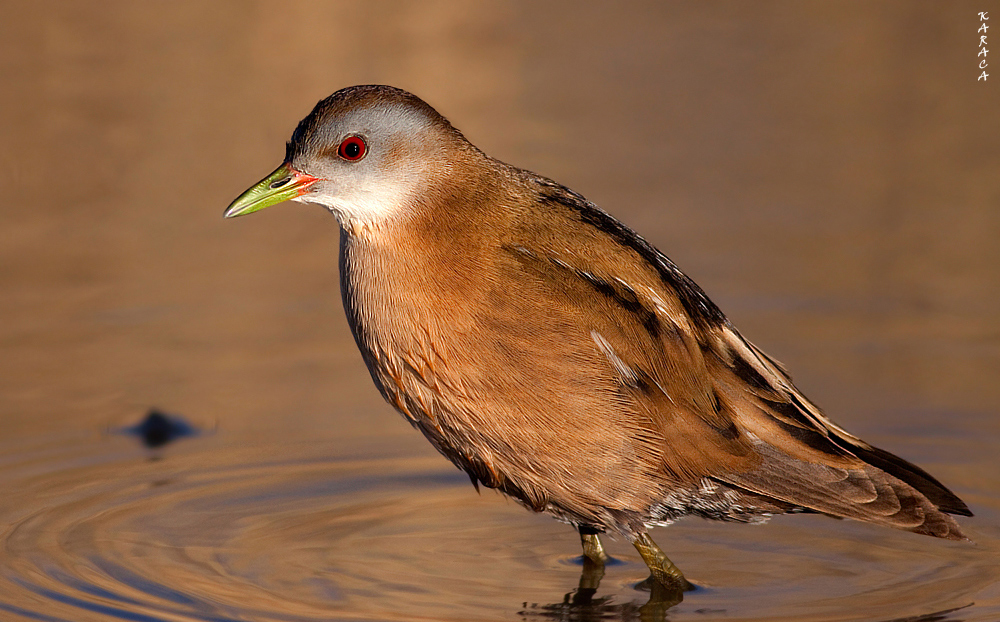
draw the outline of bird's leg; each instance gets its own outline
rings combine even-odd
[[[695,589],[693,585],[686,580],[679,568],[675,565],[646,533],[641,533],[633,543],[651,572],[653,579],[662,586],[669,589],[687,591]]]
[[[579,529],[583,553],[583,568],[575,601],[587,601],[595,593],[605,573],[605,562],[609,559],[601,544],[596,528],[580,525]]]
[[[599,539],[597,530],[591,527],[585,526],[578,527],[585,560],[589,560],[595,564],[603,566],[606,562],[608,558]]]

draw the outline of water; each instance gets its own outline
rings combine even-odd
[[[1000,162],[997,88],[975,82],[977,13],[992,3],[734,4],[675,3],[625,6],[617,11],[559,3],[464,6],[451,3],[174,3],[170,5],[122,4],[4,3],[0,37],[0,224],[0,618],[7,620],[536,620],[655,619],[638,584],[647,572],[628,543],[610,542],[614,563],[589,602],[581,596],[578,540],[569,528],[485,490],[481,495],[380,400],[361,363],[339,307],[335,222],[320,210],[286,205],[228,223],[220,215],[228,201],[277,165],[293,125],[320,98],[349,83],[384,82],[410,89],[434,104],[486,152],[556,178],[588,196],[647,236],[703,286],[748,337],[790,367],[800,386],[846,428],[925,467],[967,501],[977,517],[960,521],[976,544],[954,543],[822,517],[782,516],[759,528],[688,520],[653,535],[699,588],[665,614],[670,620],[1000,620],[1000,470],[997,466],[1000,348]],[[155,407],[182,416],[200,431],[153,450],[123,432]]]

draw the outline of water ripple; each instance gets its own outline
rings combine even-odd
[[[122,438],[59,438],[4,453],[0,483],[9,492],[0,519],[0,609],[18,619],[58,622],[97,620],[233,622],[251,620],[291,622],[338,619],[435,620],[500,619],[646,619],[645,595],[634,588],[646,571],[626,543],[610,543],[610,551],[625,563],[610,565],[596,596],[577,589],[580,570],[576,538],[565,526],[529,513],[489,492],[476,496],[465,477],[439,457],[390,443],[363,447],[352,443],[353,454],[328,455],[330,443],[277,441],[254,445],[217,437],[199,439],[153,460]],[[691,578],[705,587],[668,612],[671,618],[782,619],[811,620],[976,619],[965,606],[998,578],[989,563],[996,539],[988,535],[979,548],[812,517],[790,517],[763,529],[688,521],[658,535]]]

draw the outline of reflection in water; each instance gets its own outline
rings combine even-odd
[[[519,613],[525,619],[541,617],[549,619],[581,621],[598,620],[664,620],[668,610],[683,601],[685,590],[679,587],[669,588],[664,586],[650,577],[635,586],[636,590],[649,592],[649,599],[644,605],[637,602],[616,603],[614,598],[609,596],[597,597],[601,579],[605,573],[605,566],[616,564],[617,560],[609,559],[604,566],[595,563],[582,555],[578,562],[582,565],[581,575],[578,588],[566,594],[561,602],[545,605],[531,604]]]
[[[518,612],[522,620],[557,620],[561,622],[592,622],[612,620],[626,622],[653,622],[671,619],[669,610],[681,601],[680,595],[651,595],[649,601],[644,604],[634,602],[618,603],[611,597],[595,598],[591,591],[581,588],[565,595],[563,602],[544,605],[526,603],[525,608]],[[936,612],[901,618],[888,619],[880,622],[964,622],[968,619],[961,616],[960,612],[973,605],[968,605]],[[704,608],[696,611],[706,619],[713,615],[728,618],[727,611],[720,609]]]
[[[542,605],[533,604],[518,613],[525,620],[537,619],[556,620],[570,622],[589,622],[601,620],[616,620],[629,621],[666,619],[666,610],[674,603],[665,603],[661,605],[652,600],[644,605],[633,603],[616,603],[612,597],[594,598],[580,598],[580,591],[568,593],[561,603]]]

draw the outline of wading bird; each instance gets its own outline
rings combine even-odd
[[[972,516],[965,504],[928,473],[903,459],[868,444],[833,423],[795,387],[782,366],[742,337],[702,289],[648,242],[582,196],[549,179],[493,159],[474,146],[440,114],[413,94],[388,86],[360,86],[342,89],[319,103],[294,131],[282,165],[228,206],[225,217],[247,214],[286,200],[321,204],[335,215],[341,227],[340,270],[343,304],[359,349],[382,396],[478,485],[497,489],[535,511],[550,513],[579,529],[586,559],[600,565],[606,558],[598,534],[612,531],[632,541],[660,585],[688,589],[682,573],[653,542],[646,530],[689,515],[754,524],[782,512],[812,512],[853,519],[948,539],[965,538],[951,514]]]

